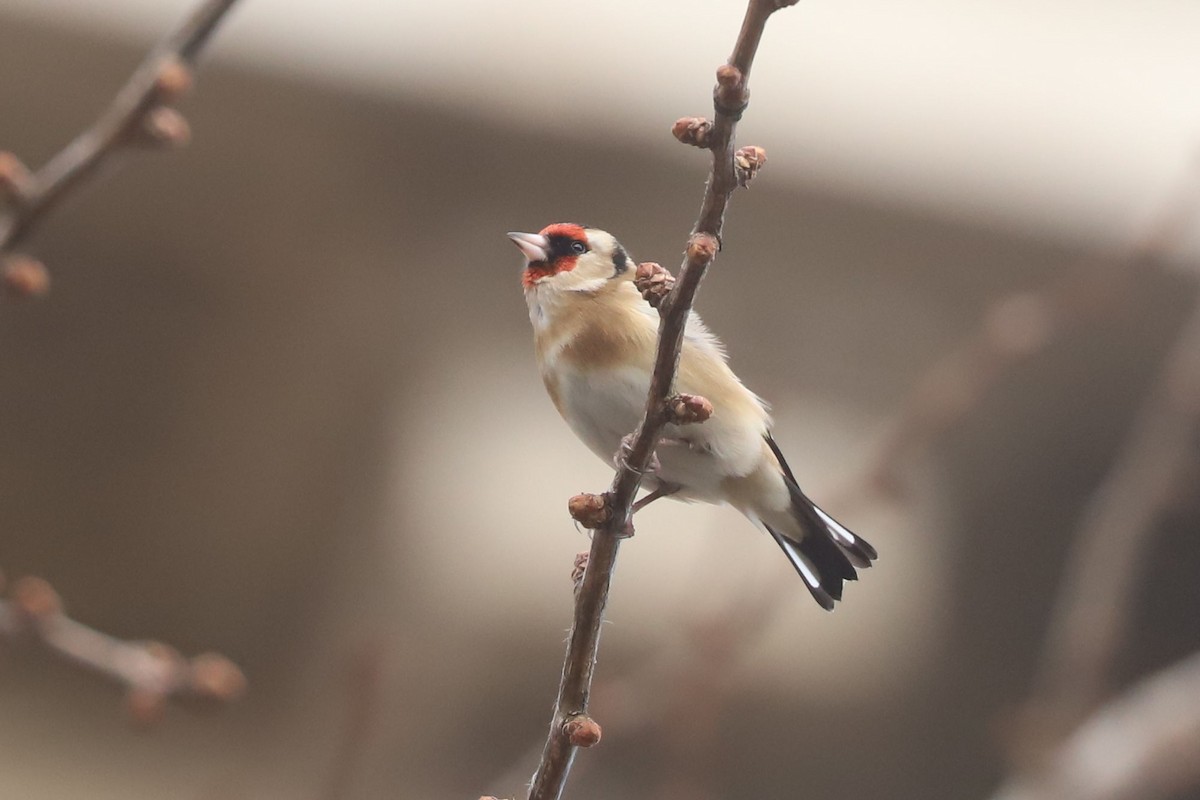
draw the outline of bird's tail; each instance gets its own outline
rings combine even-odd
[[[835,602],[842,598],[844,581],[857,579],[857,568],[868,568],[878,556],[874,547],[839,523],[810,500],[799,488],[795,479],[773,440],[769,436],[767,441],[780,464],[791,496],[791,515],[803,535],[786,535],[775,526],[763,524],[799,574],[815,600],[826,610],[832,610]]]

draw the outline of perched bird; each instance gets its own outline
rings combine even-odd
[[[634,265],[626,250],[606,231],[560,222],[537,233],[508,233],[527,260],[522,275],[541,375],[552,402],[573,431],[594,452],[608,462],[618,455],[626,437],[641,423],[657,345],[658,314],[633,285]],[[667,426],[656,448],[657,461],[644,483],[653,491],[642,503],[661,496],[732,505],[774,537],[816,601],[829,611],[842,596],[844,580],[857,580],[856,568],[867,568],[877,556],[875,549],[824,512],[802,492],[770,433],[770,416],[763,401],[743,385],[728,365],[723,346],[693,311],[687,322],[675,390],[708,398],[714,410],[703,424]]]

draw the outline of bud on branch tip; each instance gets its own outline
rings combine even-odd
[[[720,248],[719,242],[715,236],[707,233],[695,233],[690,237],[686,253],[688,260],[693,263],[702,262],[706,263],[711,261],[716,255]]]
[[[600,741],[602,734],[600,726],[589,716],[585,714],[577,714],[568,718],[563,724],[563,732],[570,744],[576,747],[591,747]]]
[[[652,307],[659,308],[665,299],[671,292],[675,284],[675,278],[669,271],[656,262],[643,262],[638,265],[634,278],[635,286],[642,296]]]
[[[12,600],[16,607],[31,620],[41,621],[54,617],[62,613],[63,607],[61,598],[47,580],[38,577],[28,576],[17,580],[12,587]]]
[[[718,69],[716,74],[718,83],[725,88],[735,88],[742,82],[742,73],[738,68],[730,64],[723,64]]]
[[[680,393],[667,398],[665,405],[670,422],[678,425],[700,423],[709,419],[712,415],[714,409],[710,401],[701,396]]]
[[[22,161],[12,153],[0,151],[0,201],[7,200],[21,202],[28,193],[32,180],[30,173]]]
[[[754,178],[758,171],[767,162],[767,155],[763,148],[751,145],[738,149],[734,156],[735,169],[738,185],[744,187]]]
[[[710,120],[700,117],[684,117],[677,120],[672,127],[672,133],[677,140],[684,144],[706,149],[709,145],[709,138],[713,125]]]
[[[164,104],[172,104],[178,102],[191,90],[194,80],[192,72],[186,64],[176,58],[170,58],[164,62],[155,80],[154,90],[159,101]]]
[[[27,256],[15,255],[4,259],[2,277],[4,290],[10,297],[17,298],[37,297],[45,294],[49,289],[50,277],[43,263]]]
[[[717,81],[717,86],[714,92],[714,99],[717,110],[722,114],[738,119],[748,103],[749,93],[746,87],[743,74],[740,69],[730,64],[725,64],[718,68],[716,75]]]
[[[153,726],[161,720],[166,711],[167,699],[164,693],[155,689],[139,687],[133,687],[127,693],[125,699],[126,710],[131,720],[137,725],[143,728]]]
[[[193,692],[202,697],[224,702],[236,699],[243,695],[247,686],[247,680],[242,670],[226,657],[215,653],[205,653],[192,658],[190,665],[189,684]]]
[[[585,493],[571,497],[568,503],[568,509],[572,518],[588,529],[597,529],[607,522],[611,514],[606,495],[589,494]]]
[[[145,142],[149,144],[178,148],[186,146],[190,140],[191,136],[190,126],[185,117],[175,109],[165,106],[159,106],[148,111],[142,122],[142,131]]]

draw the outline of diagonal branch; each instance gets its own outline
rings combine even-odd
[[[236,0],[205,0],[178,29],[167,36],[153,49],[98,120],[35,173],[30,174],[13,155],[0,152],[0,259],[8,264],[6,282],[12,294],[35,294],[45,290],[44,269],[27,257],[3,258],[27,238],[39,222],[69,194],[121,150],[137,145],[183,145],[188,139],[187,121],[171,107],[190,87],[195,59]],[[41,269],[40,284],[34,274]]]
[[[186,121],[172,106],[190,89],[195,58],[236,0],[205,0],[179,28],[167,36],[156,46],[96,122],[33,174],[14,155],[0,151],[0,265],[3,269],[3,287],[12,296],[25,297],[41,294],[48,288],[48,274],[38,260],[11,252],[57,204],[122,149],[138,146],[178,146],[186,143],[189,133]],[[130,713],[141,723],[155,720],[170,697],[206,697],[228,701],[242,692],[246,680],[238,668],[221,655],[205,654],[188,661],[167,646],[149,642],[127,642],[88,627],[64,615],[58,595],[43,579],[25,578],[15,584],[12,600],[0,600],[0,644],[38,646],[67,661],[126,686]]]
[[[246,680],[241,670],[226,657],[211,652],[187,660],[171,647],[155,642],[134,642],[122,640],[87,626],[67,616],[58,593],[44,579],[26,576],[13,584],[10,600],[0,599],[0,642],[10,646],[38,646],[63,660],[104,677],[125,687],[127,708],[134,721],[143,724],[153,723],[161,716],[169,698],[198,698],[228,702],[244,693]]]
[[[586,716],[602,618],[621,539],[632,532],[631,507],[670,411],[665,402],[671,393],[680,356],[686,323],[701,280],[718,252],[725,210],[732,192],[739,186],[733,141],[736,125],[748,102],[747,80],[766,22],[774,10],[795,4],[796,0],[750,0],[733,53],[728,62],[718,69],[714,98],[715,116],[706,145],[712,152],[712,167],[695,230],[690,237],[678,281],[660,308],[659,343],[644,416],[607,493],[607,519],[595,530],[585,573],[576,596],[575,613],[549,735],[529,792],[529,800],[557,800],[561,795],[577,746],[596,743],[600,728]]]
[[[1165,361],[1156,384],[1138,412],[1127,441],[1108,474],[1087,505],[1077,531],[1067,569],[1052,616],[1040,670],[1023,722],[1033,727],[1026,732],[1037,749],[1048,738],[1052,741],[1071,729],[1100,703],[1110,691],[1111,671],[1119,643],[1127,628],[1135,591],[1143,572],[1143,555],[1156,528],[1155,523],[1194,453],[1194,438],[1200,417],[1200,305],[1196,306]]]

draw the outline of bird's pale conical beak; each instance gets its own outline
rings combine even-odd
[[[524,255],[529,263],[544,262],[548,260],[549,250],[549,242],[545,235],[517,232],[509,232],[508,235]]]

